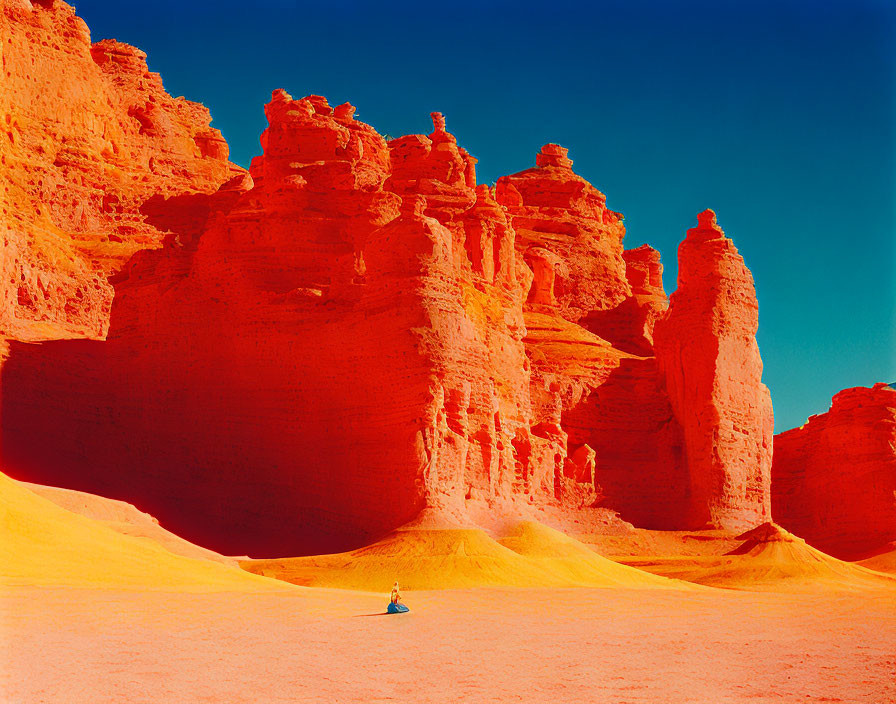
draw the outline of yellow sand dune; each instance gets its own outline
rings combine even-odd
[[[69,511],[34,493],[0,472],[0,585],[56,585],[196,591],[224,591],[281,589],[285,586],[215,562],[175,555],[149,539],[123,535],[97,521]]]
[[[618,563],[600,555],[581,542],[559,531],[534,521],[526,521],[518,524],[504,537],[498,540],[501,544],[517,553],[526,557],[552,574],[557,575],[568,582],[597,587],[628,587],[689,588],[686,583],[678,582]]]
[[[241,561],[239,565],[248,571],[305,586],[326,587],[382,592],[390,589],[393,582],[398,580],[403,588],[413,590],[463,588],[483,586],[560,586],[563,581],[550,575],[530,561],[496,542],[482,530],[461,528],[443,529],[414,528],[397,530],[379,542],[350,552],[320,556]]]
[[[539,524],[522,524],[509,538],[506,546],[491,538],[483,530],[472,528],[413,528],[399,529],[375,544],[353,551],[339,554],[308,557],[241,561],[240,565],[246,570],[306,586],[329,587],[370,591],[388,591],[393,581],[399,581],[403,588],[411,590],[465,588],[482,586],[557,587],[579,586],[678,587],[676,583],[607,561],[576,541]]]
[[[745,590],[779,591],[854,590],[896,588],[896,578],[875,572],[858,565],[841,561],[811,547],[804,541],[772,523],[766,523],[737,537],[744,542],[726,555],[716,556],[668,557],[642,557],[622,558],[622,562],[663,576],[681,579],[709,586]]]
[[[875,571],[892,574],[896,574],[896,549],[892,549],[869,558],[859,561],[856,564]]]
[[[190,542],[163,528],[153,516],[138,509],[129,503],[84,492],[23,482],[19,482],[22,486],[47,499],[67,510],[98,521],[117,532],[135,537],[148,538],[159,544],[170,552],[187,557],[210,560],[237,567],[237,558],[228,557]]]

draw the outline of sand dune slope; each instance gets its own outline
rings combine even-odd
[[[857,562],[856,564],[875,571],[893,574],[896,574],[896,548],[891,549],[874,556]]]
[[[404,588],[413,590],[459,588],[482,586],[560,586],[563,580],[552,576],[522,556],[499,544],[480,529],[436,529],[415,528],[397,530],[379,542],[351,552],[319,556],[241,561],[240,566],[249,571],[306,586],[327,587],[381,592],[388,591],[394,581],[398,580]]]
[[[84,492],[19,481],[21,485],[67,510],[98,521],[117,532],[127,535],[151,539],[170,552],[187,557],[210,560],[237,567],[237,558],[228,557],[190,542],[163,528],[153,516],[138,509],[129,503]]]
[[[239,564],[246,570],[307,586],[330,587],[384,592],[397,580],[405,588],[411,590],[464,588],[482,586],[558,587],[569,586],[610,586],[679,588],[678,583],[604,560],[586,547],[554,530],[532,523],[519,526],[503,546],[478,528],[411,528],[398,530],[375,544],[347,553],[309,557],[244,561]]]
[[[219,591],[284,589],[285,585],[275,583],[218,563],[175,555],[151,540],[119,534],[100,522],[66,510],[31,491],[0,472],[0,585],[55,585],[153,589],[175,589],[183,591]]]
[[[557,530],[533,521],[526,521],[518,524],[504,537],[498,539],[502,545],[526,557],[549,572],[571,582],[596,587],[621,587],[690,588],[687,583],[675,581],[618,563],[600,555],[581,542]]]
[[[635,557],[621,560],[626,564],[650,571],[656,574],[685,580],[709,586],[745,590],[777,591],[858,590],[896,588],[896,578],[873,571],[861,566],[841,561],[811,547],[802,540],[774,524],[766,523],[737,537],[744,543],[723,556],[677,557]]]

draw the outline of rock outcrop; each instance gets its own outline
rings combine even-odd
[[[62,117],[69,95],[54,83],[33,109],[19,88],[8,95],[10,124],[25,125],[10,152],[13,187],[4,263],[27,301],[35,300],[34,280],[60,293],[33,304],[5,307],[13,338],[0,376],[1,460],[19,478],[120,498],[149,511],[178,534],[223,552],[271,555],[343,550],[366,544],[423,514],[430,525],[466,526],[527,517],[540,509],[571,516],[596,506],[648,528],[745,527],[767,520],[771,409],[755,342],[756,302],[749,273],[732,245],[706,215],[682,246],[679,285],[669,308],[658,253],[647,246],[625,251],[623,217],[607,208],[606,197],[573,170],[566,148],[544,145],[533,168],[499,179],[494,188],[476,183],[476,162],[434,112],[432,134],[386,139],[355,117],[352,104],[331,107],[321,95],[296,99],[278,89],[264,110],[269,123],[248,173],[232,166],[204,108],[166,95],[139,51],[114,42],[91,43],[65,3],[17,3],[3,9],[22,46],[45,40],[72,66],[70,80],[80,87],[77,117]],[[67,242],[77,267],[57,266],[40,258],[49,239],[30,211],[54,223],[53,242]],[[96,283],[96,297],[67,292],[68,281]],[[105,334],[106,340],[23,341]],[[21,174],[55,184],[49,193]],[[56,116],[42,133],[38,115]],[[11,61],[27,66],[18,48]]]
[[[15,418],[4,427],[6,457],[17,465],[41,466],[40,480],[56,484],[72,472],[96,492],[137,500],[175,530],[231,552],[312,552],[363,543],[411,519],[426,506],[454,520],[466,501],[499,502],[527,492],[553,497],[553,455],[548,480],[538,475],[529,423],[529,391],[524,350],[519,272],[504,214],[487,192],[471,189],[464,216],[443,223],[425,213],[448,202],[428,193],[398,195],[387,188],[389,146],[368,126],[353,119],[349,105],[333,108],[317,96],[296,100],[278,90],[265,110],[270,124],[261,139],[265,154],[252,164],[252,177],[226,186],[211,199],[209,224],[201,238],[137,256],[116,280],[117,292],[108,342],[44,345],[43,354],[17,356],[7,367],[6,399],[17,399]],[[416,167],[435,193],[467,188],[450,169],[434,174],[425,149],[403,171],[413,182]],[[47,389],[71,383],[53,370],[74,367],[82,374],[72,394],[60,393],[60,403],[23,404],[33,383]],[[488,254],[489,270],[467,257],[468,242]],[[442,155],[461,156],[453,140],[442,134]],[[116,472],[123,463],[133,469],[128,477]],[[71,414],[72,401],[87,410]]]
[[[679,524],[686,487],[681,476],[679,432],[653,358],[651,346],[653,321],[666,308],[659,261],[647,247],[627,254],[623,249],[624,228],[621,216],[606,207],[606,197],[574,172],[565,148],[549,143],[537,154],[535,168],[497,180],[497,200],[505,205],[516,233],[516,250],[534,273],[524,307],[526,350],[531,366],[532,431],[554,459],[555,494],[569,503],[586,506],[596,503],[618,510],[626,520],[655,527]]]
[[[871,388],[860,387],[847,389],[835,395],[829,412],[811,416],[803,426],[776,435],[774,441],[775,452],[772,473],[772,506],[776,521],[814,546],[842,559],[861,559],[896,539],[896,389],[880,382]]]
[[[691,528],[708,525],[739,529],[766,521],[771,517],[769,493],[773,430],[773,417],[770,393],[761,380],[762,364],[755,338],[758,327],[758,307],[752,277],[735,247],[717,224],[715,214],[710,209],[700,214],[697,228],[690,229],[678,252],[678,289],[672,294],[668,313],[655,324],[654,337],[657,361],[662,372],[672,409],[682,426],[684,459],[689,477],[691,513],[686,522]]]
[[[52,339],[66,337],[103,337],[108,325],[112,288],[107,281],[137,250],[160,246],[166,233],[143,208],[151,198],[196,193],[210,193],[241,170],[228,161],[228,148],[219,131],[210,127],[210,114],[204,106],[166,94],[159,75],[149,71],[143,51],[110,39],[91,44],[88,28],[67,3],[2,0],[0,7],[3,79],[0,94],[0,234],[4,251],[0,266],[0,336],[24,339]]]
[[[623,252],[624,227],[621,216],[606,207],[606,196],[572,171],[572,160],[567,157],[568,150],[555,144],[546,144],[537,156],[536,167],[497,180],[496,199],[506,210],[515,232],[517,248],[531,264],[535,277],[528,299],[536,309],[556,310],[557,315],[576,323],[590,312],[614,307],[631,293]]]
[[[583,323],[587,328],[612,343],[616,347],[639,356],[653,356],[653,333],[656,322],[663,316],[668,307],[668,299],[663,288],[662,269],[659,252],[648,245],[642,245],[634,250],[624,250],[625,272],[632,293],[613,308],[591,311]]]

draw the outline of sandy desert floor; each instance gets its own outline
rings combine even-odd
[[[315,702],[707,702],[867,702],[878,704],[896,702],[896,579],[833,559],[769,523],[741,536],[734,551],[670,555],[637,555],[657,536],[641,536],[626,559],[680,582],[610,561],[577,540],[534,522],[521,522],[496,540],[477,529],[403,529],[366,548],[336,555],[241,562],[245,567],[314,586],[296,586],[250,573],[161,529],[137,511],[99,497],[64,495],[65,507],[0,473],[0,704]],[[410,614],[384,615],[389,585],[400,574]],[[673,546],[687,536],[661,536]]]
[[[129,702],[542,702],[842,702],[883,703],[896,701],[896,604],[892,591],[812,594],[749,593],[715,589],[691,592],[657,590],[489,588],[407,593],[408,615],[383,616],[384,595],[320,589],[212,594],[23,586],[2,588],[2,702]]]

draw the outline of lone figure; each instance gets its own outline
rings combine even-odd
[[[401,602],[401,598],[398,581],[396,581],[393,586],[390,597],[390,602],[386,611],[391,614],[408,612],[410,609]]]

